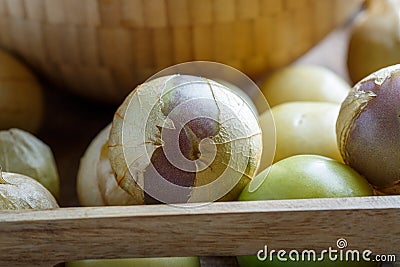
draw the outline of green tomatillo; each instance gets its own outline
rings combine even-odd
[[[373,189],[365,179],[350,167],[339,162],[326,157],[315,155],[297,155],[282,160],[272,165],[257,175],[246,187],[240,195],[239,200],[244,201],[267,200],[292,199],[321,198],[368,196],[373,195]],[[252,267],[263,266],[286,267],[290,266],[307,267],[333,266],[346,267],[365,267],[376,266],[369,262],[333,262],[328,259],[324,259],[320,261],[279,261],[276,259],[268,259],[264,261],[258,260],[257,256],[241,256],[237,258],[241,267]]]

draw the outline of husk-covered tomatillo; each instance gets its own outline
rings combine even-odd
[[[140,204],[157,202],[172,203],[195,202],[207,202],[221,199],[226,200],[235,199],[252,177],[258,168],[262,149],[261,132],[257,119],[249,106],[241,98],[221,84],[205,78],[186,75],[169,75],[149,81],[137,87],[125,100],[115,114],[109,140],[109,153],[111,165],[115,173],[118,184],[134,197],[136,203]]]
[[[338,145],[342,156],[345,162],[367,178],[370,183],[374,185],[377,189],[386,193],[400,193],[400,82],[400,65],[395,65],[380,70],[366,77],[354,86],[348,96],[342,104],[338,118],[336,128]]]
[[[0,131],[0,164],[3,168],[4,171],[18,173],[34,178],[49,190],[55,197],[59,197],[59,178],[57,169],[53,154],[49,147],[35,136],[25,131],[18,129],[9,129],[11,130]]]
[[[56,201],[50,192],[45,188],[38,182],[30,177],[19,174],[14,173],[2,172],[0,167],[0,210],[8,210],[31,209],[50,209],[59,207]]]
[[[109,161],[108,144],[108,139],[111,127],[111,125],[108,125],[96,136],[90,144],[80,162],[77,178],[77,192],[80,204],[84,206],[122,205],[128,205],[134,203],[132,196],[130,195],[120,187],[118,185],[116,181]]]

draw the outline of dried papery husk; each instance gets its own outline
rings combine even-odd
[[[50,192],[38,182],[30,177],[14,173],[2,172],[0,168],[0,210],[8,210],[31,209],[53,209],[59,207],[56,200]]]
[[[400,149],[400,65],[395,65],[380,70],[366,77],[354,86],[346,99],[342,104],[336,125],[337,140],[340,152],[345,162],[367,178],[368,181],[379,191],[385,193],[399,193],[400,171],[399,165]]]
[[[135,198],[135,203],[140,204],[159,201],[169,203],[192,202],[206,202],[220,199],[224,200],[235,199],[244,187],[254,175],[259,165],[262,147],[261,131],[254,113],[242,99],[224,86],[209,79],[186,75],[171,75],[152,80],[137,87],[126,99],[115,114],[109,140],[110,161],[119,185]]]
[[[128,193],[118,186],[109,161],[108,148],[108,139],[111,127],[111,123],[101,131],[93,140],[88,147],[80,162],[77,178],[77,191],[80,204],[84,206],[124,205],[134,204],[132,197]]]
[[[217,79],[213,79],[217,82],[225,86],[229,89],[231,90],[244,100],[257,116],[259,113],[256,107],[254,102],[250,96],[243,90],[237,86],[231,83],[224,80]]]
[[[11,130],[0,131],[0,165],[2,166],[4,171],[18,173],[34,178],[44,186],[58,199],[59,193],[59,177],[54,157],[50,147],[33,135],[25,131],[18,129],[9,129]]]
[[[339,149],[343,159],[350,158],[346,149],[347,142],[350,134],[353,129],[353,123],[359,116],[363,111],[365,107],[372,98],[376,97],[376,94],[370,91],[365,91],[361,90],[358,83],[350,92],[347,98],[342,103],[338,119],[336,123],[337,141],[339,145]]]
[[[37,132],[42,123],[44,109],[43,105],[44,99],[42,87],[29,69],[19,61],[11,55],[0,49],[0,130],[5,130],[11,128],[18,128],[26,130],[30,132]]]

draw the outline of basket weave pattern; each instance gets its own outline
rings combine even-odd
[[[286,64],[298,57],[311,47],[333,28],[343,22],[358,7],[362,0],[0,0],[0,46],[16,53],[36,69],[58,85],[90,97],[110,102],[120,101],[135,85],[142,82],[156,72],[173,64],[194,60],[210,60],[224,63],[241,70],[252,77]]]

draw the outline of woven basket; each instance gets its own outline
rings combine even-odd
[[[0,0],[0,45],[20,56],[39,72],[59,86],[89,97],[108,102],[119,102],[133,87],[161,69],[178,63],[195,60],[207,60],[221,62],[241,70],[253,78],[265,72],[289,63],[309,49],[333,28],[346,20],[359,6],[362,0]]]

